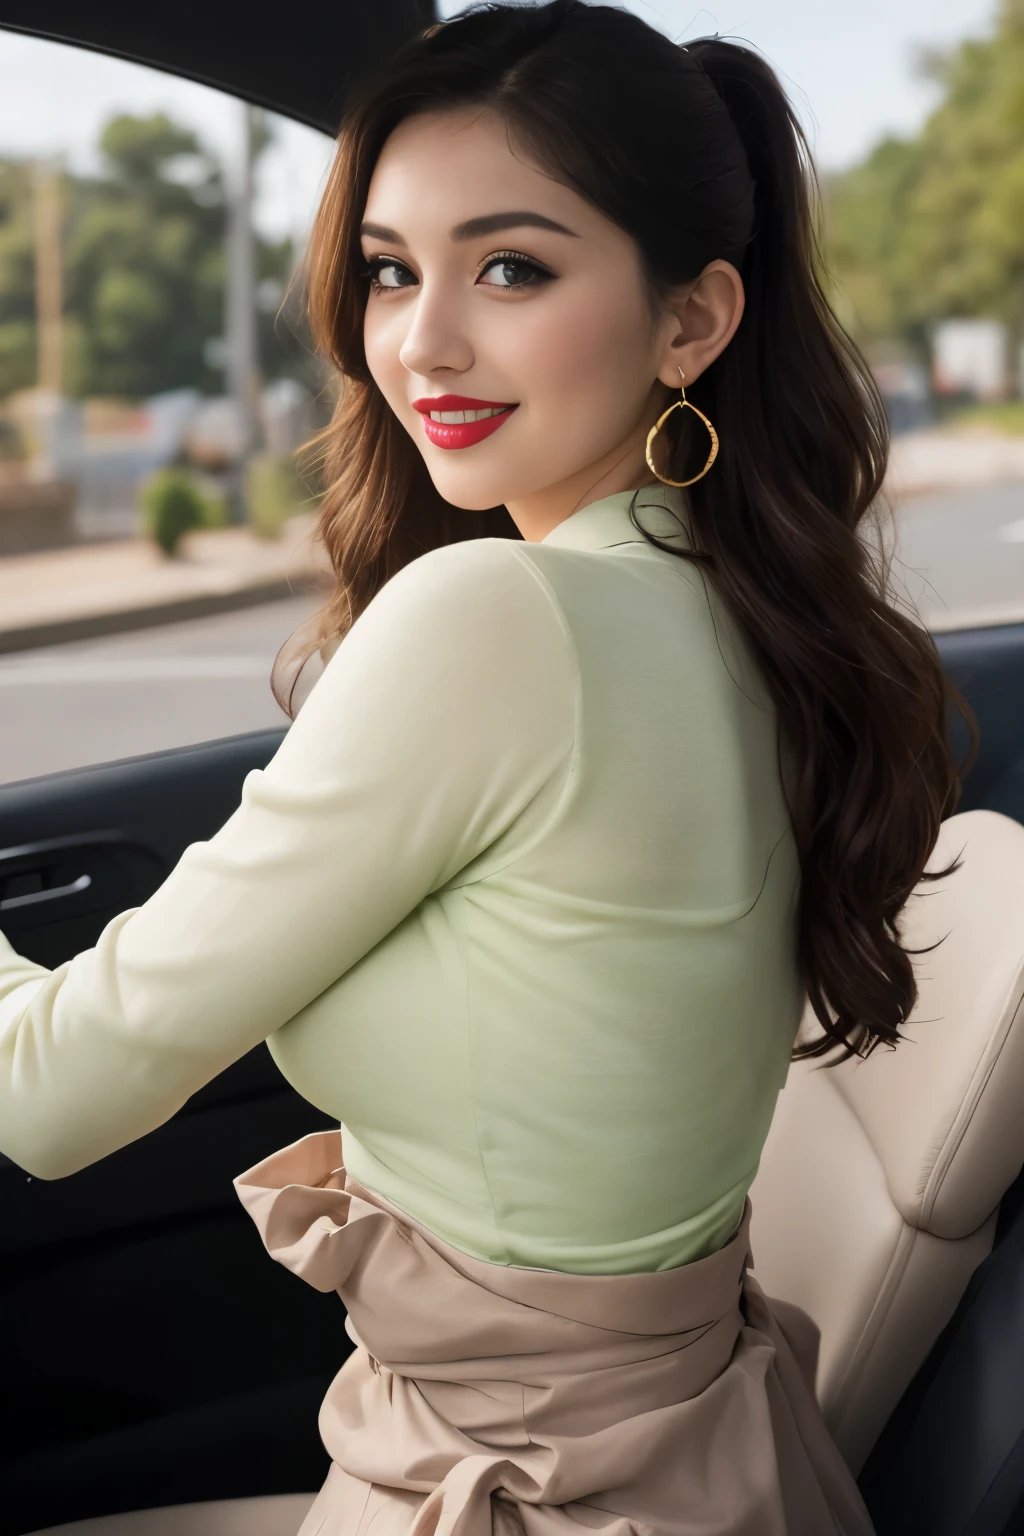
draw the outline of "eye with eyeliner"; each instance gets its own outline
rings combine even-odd
[[[538,287],[554,275],[534,259],[518,251],[501,251],[491,255],[486,259],[477,275],[479,280],[491,266],[500,263],[504,265],[526,267],[533,275],[530,280],[500,285],[487,284],[505,292],[521,291],[530,287]],[[377,293],[396,292],[416,284],[412,283],[383,284],[380,280],[379,273],[386,268],[395,268],[409,273],[410,269],[402,262],[395,258],[379,256],[369,258],[359,275],[369,278],[371,291]]]

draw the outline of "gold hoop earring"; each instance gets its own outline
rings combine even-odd
[[[707,474],[717,456],[719,449],[719,439],[715,429],[707,416],[696,407],[686,400],[684,383],[681,383],[681,400],[672,404],[659,418],[648,434],[646,445],[646,461],[652,472],[662,483],[676,487],[685,487],[691,485]],[[701,471],[694,477],[678,482],[661,475],[654,465],[652,457],[652,445],[655,437],[671,412],[677,408],[690,410],[700,419],[707,429],[710,440],[710,452],[705,464]],[[685,377],[680,369],[681,381]]]

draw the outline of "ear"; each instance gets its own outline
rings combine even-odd
[[[738,271],[731,263],[716,259],[706,266],[696,280],[677,289],[668,301],[664,325],[661,365],[658,371],[658,379],[673,389],[679,389],[681,369],[686,384],[692,382],[719,356],[733,336],[743,315],[745,296],[742,280]]]

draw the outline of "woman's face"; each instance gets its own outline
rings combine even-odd
[[[643,453],[647,432],[672,397],[664,386],[674,378],[672,340],[681,331],[678,311],[653,319],[647,300],[638,249],[632,238],[579,195],[512,151],[503,121],[488,109],[415,115],[398,126],[384,146],[370,182],[361,245],[376,282],[367,300],[363,330],[368,367],[386,400],[421,452],[436,489],[448,502],[470,510],[505,504],[527,538],[538,538],[588,500],[652,481]],[[502,410],[480,426],[434,424],[427,412],[435,399],[443,410]]]

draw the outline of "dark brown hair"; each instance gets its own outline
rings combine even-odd
[[[632,14],[610,6],[553,0],[543,5],[483,3],[411,40],[349,108],[308,253],[309,314],[316,343],[342,375],[338,408],[320,443],[325,485],[318,532],[337,573],[336,591],[321,616],[318,644],[343,636],[384,582],[408,561],[436,546],[483,535],[519,536],[504,507],[477,513],[451,507],[435,490],[419,453],[370,377],[361,340],[367,287],[358,232],[376,159],[392,129],[414,113],[483,105],[502,115],[515,142],[536,164],[587,199],[636,240],[652,297],[693,279],[716,257],[735,262],[744,281],[747,307],[735,337],[688,393],[717,426],[722,448],[713,470],[688,492],[695,550],[670,552],[697,561],[743,628],[777,704],[781,739],[793,756],[790,809],[801,868],[798,937],[800,967],[822,1035],[797,1047],[797,1055],[869,1053],[879,1041],[894,1045],[918,993],[911,960],[899,941],[898,920],[961,790],[946,739],[949,701],[965,714],[976,751],[974,716],[945,678],[932,637],[891,602],[885,542],[865,540],[859,525],[878,509],[888,450],[887,422],[871,374],[825,301],[815,227],[817,188],[805,140],[777,78],[756,52],[715,38],[679,46]],[[680,442],[666,473],[681,480],[688,454]]]

